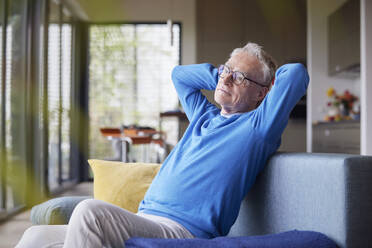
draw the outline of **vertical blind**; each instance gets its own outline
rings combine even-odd
[[[48,49],[48,120],[49,124],[48,131],[48,145],[49,161],[48,165],[49,171],[49,188],[56,188],[58,185],[58,174],[59,152],[59,129],[60,125],[59,121],[60,105],[60,56],[60,28],[59,24],[49,24]]]
[[[48,169],[49,187],[52,191],[56,189],[65,181],[71,179],[70,166],[70,159],[71,155],[70,148],[71,132],[70,128],[71,122],[71,100],[72,74],[71,70],[72,62],[72,33],[71,16],[68,10],[54,1],[50,1],[50,8],[48,36],[48,79],[47,83],[48,105]]]
[[[12,213],[23,208],[27,202],[32,203],[39,201],[45,197],[48,189],[45,185],[49,183],[49,189],[60,189],[64,181],[71,181],[76,178],[76,174],[71,173],[70,153],[71,113],[72,65],[72,50],[74,23],[70,14],[64,7],[63,1],[55,0],[0,0],[0,137],[0,219],[6,218]],[[77,154],[77,149],[73,149],[73,153]]]
[[[61,171],[62,180],[68,179],[70,174],[70,134],[71,132],[70,127],[71,123],[70,119],[71,113],[71,83],[72,73],[71,69],[72,53],[72,29],[71,24],[67,23],[62,23],[62,50],[61,48],[62,55],[62,60],[61,58],[62,66],[62,77],[61,82],[62,86],[61,88],[62,92],[61,115],[62,120],[61,125],[61,137],[62,173]]]

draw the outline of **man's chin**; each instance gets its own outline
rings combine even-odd
[[[227,105],[229,102],[223,97],[216,95],[215,95],[214,99],[216,103],[217,103],[222,106],[225,105]]]

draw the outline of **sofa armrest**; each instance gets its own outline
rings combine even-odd
[[[258,177],[256,182],[244,200],[237,220],[230,232],[229,236],[250,235],[258,235],[281,232],[295,229],[317,231],[325,234],[334,240],[341,247],[367,247],[372,246],[372,236],[368,231],[372,224],[372,157],[367,156],[340,154],[277,153],[269,161],[266,167]]]
[[[30,218],[33,225],[54,225],[67,224],[76,205],[80,202],[91,197],[85,196],[70,196],[66,197],[60,197],[52,199],[38,205],[34,206],[31,210],[31,214]]]

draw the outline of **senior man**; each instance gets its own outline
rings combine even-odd
[[[173,70],[172,78],[180,100],[190,123],[183,137],[165,160],[159,172],[153,181],[139,207],[138,213],[134,214],[118,207],[98,200],[86,200],[80,203],[74,211],[68,226],[32,227],[26,231],[18,247],[62,246],[67,247],[123,247],[124,241],[132,237],[187,238],[210,238],[226,235],[237,218],[241,202],[270,157],[279,147],[282,133],[286,126],[290,112],[300,98],[305,94],[309,79],[306,69],[300,64],[288,64],[281,67],[275,72],[276,66],[272,58],[257,44],[249,43],[242,48],[235,49],[226,63],[216,68],[210,64],[178,66]],[[215,90],[214,100],[220,105],[221,109],[210,103],[202,93],[200,89]]]

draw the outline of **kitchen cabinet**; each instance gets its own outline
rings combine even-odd
[[[339,122],[321,122],[313,125],[313,143],[312,148],[313,152],[340,153],[356,154],[360,154],[360,121],[341,121]]]
[[[360,0],[349,0],[328,17],[328,69],[329,75],[334,75],[338,74],[343,75],[353,76],[357,77],[360,72]]]

